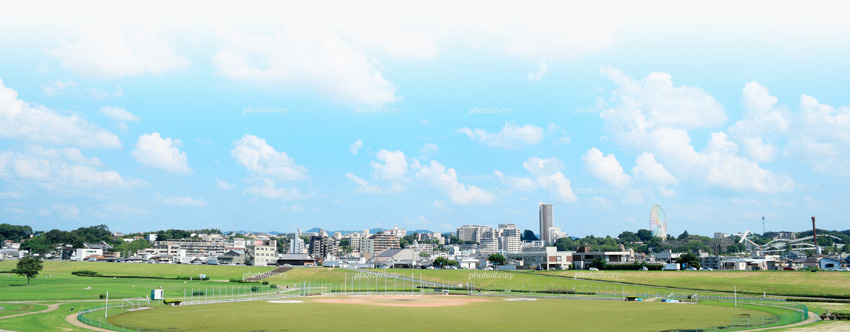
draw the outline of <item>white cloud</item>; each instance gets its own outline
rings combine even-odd
[[[608,184],[617,187],[623,187],[628,185],[631,181],[631,177],[625,173],[622,167],[613,154],[609,154],[605,157],[602,152],[595,148],[590,148],[582,158],[586,168],[589,173],[598,179],[603,181]]]
[[[538,82],[548,71],[548,67],[545,62],[544,60],[543,62],[541,62],[539,70],[535,73],[536,72],[529,72],[527,76],[528,80],[534,82]]]
[[[123,108],[120,107],[104,106],[100,108],[100,113],[108,117],[118,121],[125,121],[129,122],[134,121],[140,121],[140,118]]]
[[[349,148],[349,150],[352,154],[357,155],[359,149],[363,147],[363,143],[361,139],[360,141],[359,139],[353,143]]]
[[[287,188],[277,188],[274,180],[262,178],[258,178],[263,185],[243,189],[243,195],[248,194],[252,194],[261,197],[275,199],[291,200],[308,198],[310,196],[302,193],[298,189],[293,187]]]
[[[746,84],[743,90],[742,103],[747,111],[743,119],[735,123],[729,130],[730,136],[740,143],[744,151],[749,158],[757,162],[769,162],[774,160],[778,154],[778,148],[770,142],[769,137],[787,133],[790,125],[790,120],[784,112],[774,109],[778,99],[774,96],[769,95],[767,88],[754,81]]]
[[[207,202],[203,198],[194,199],[190,196],[181,197],[181,196],[163,197],[160,193],[156,193],[157,199],[161,200],[164,204],[172,206],[191,207],[202,207],[207,206]]]
[[[109,92],[100,88],[89,88],[85,90],[90,94],[92,98],[97,99],[115,98],[119,98],[123,96],[123,91],[120,86],[116,86],[114,92]]]
[[[557,199],[566,202],[574,202],[578,200],[571,187],[571,182],[561,171],[563,165],[557,158],[543,159],[535,157],[531,157],[528,161],[522,164],[533,176],[536,180],[539,186],[553,193]]]
[[[332,30],[320,24],[311,24],[304,22],[283,21],[284,29],[272,37],[262,37],[227,31],[221,31],[220,36],[225,42],[225,46],[214,55],[213,59],[218,75],[235,80],[252,82],[263,85],[270,84],[286,89],[305,90],[339,102],[353,104],[381,105],[400,100],[396,95],[397,87],[385,78],[364,53],[344,40]]]
[[[144,181],[136,179],[125,178],[115,171],[101,171],[96,168],[101,162],[95,157],[88,158],[82,155],[77,149],[45,149],[38,147],[30,147],[28,153],[24,153],[8,151],[0,151],[0,178],[21,179],[48,189],[56,189],[68,187],[79,188],[100,188],[104,189],[131,188],[146,185]]]
[[[68,219],[77,219],[81,210],[76,205],[70,204],[63,204],[54,204],[51,208],[55,211],[63,218]]]
[[[506,122],[499,133],[490,133],[483,129],[477,129],[473,130],[466,127],[458,129],[458,132],[465,134],[471,139],[476,139],[480,142],[489,146],[498,147],[508,149],[515,149],[527,145],[533,145],[538,143],[544,138],[544,132],[542,128],[529,124],[522,126],[518,126],[510,122]]]
[[[602,69],[619,87],[613,93],[615,106],[600,113],[601,118],[606,121],[606,128],[614,134],[615,142],[651,153],[678,175],[702,182],[708,185],[738,191],[751,191],[772,193],[793,191],[795,184],[791,178],[761,168],[757,163],[739,155],[739,146],[729,140],[724,132],[714,132],[705,149],[697,152],[691,143],[688,129],[713,127],[722,124],[726,118],[723,108],[709,95],[701,89],[692,87],[673,86],[670,76],[663,73],[654,73],[639,81],[632,79],[617,69]]]
[[[816,98],[806,95],[801,95],[800,110],[786,152],[789,156],[800,157],[812,166],[817,173],[845,176],[850,175],[850,124],[850,105],[837,108],[830,105],[820,103]]]
[[[437,153],[439,149],[439,148],[436,144],[430,143],[425,143],[421,149],[420,148],[419,153],[422,155],[432,155]]]
[[[249,171],[257,175],[271,177],[280,180],[288,181],[306,178],[307,168],[298,164],[283,151],[277,152],[275,148],[265,142],[266,140],[255,136],[247,134],[239,140],[233,142],[234,147],[231,151],[231,157]]]
[[[6,87],[0,79],[0,121],[0,138],[9,138],[41,143],[70,145],[84,147],[113,148],[121,148],[121,143],[117,135],[98,127],[75,115],[67,116],[59,114],[41,105],[32,104],[19,99],[16,91]]]
[[[645,152],[637,157],[635,167],[631,170],[635,178],[645,180],[653,184],[658,186],[660,191],[664,196],[671,197],[674,195],[674,190],[666,188],[669,185],[680,183],[679,182],[674,175],[665,169],[663,165],[657,162],[653,154]]]
[[[52,81],[45,85],[41,87],[43,92],[48,96],[64,95],[67,89],[68,91],[76,89],[77,85],[75,81],[71,80],[65,81],[58,80],[56,81]]]
[[[358,177],[354,174],[350,172],[346,173],[346,178],[358,185],[358,187],[368,187],[368,182]]]
[[[185,153],[178,149],[181,144],[180,140],[173,140],[170,138],[162,138],[158,132],[150,134],[141,135],[137,141],[136,148],[130,155],[137,161],[145,165],[175,173],[187,174],[193,172],[188,166],[188,160]]]
[[[537,184],[535,180],[531,178],[525,177],[504,176],[502,172],[495,170],[494,175],[499,179],[501,183],[506,185],[515,190],[524,191],[531,191],[537,189]]]
[[[235,189],[236,186],[231,184],[226,181],[216,178],[216,186],[218,189],[225,190],[230,190]]]
[[[494,203],[495,199],[494,195],[476,186],[462,184],[458,182],[456,171],[452,168],[447,168],[438,162],[432,160],[429,165],[423,165],[416,173],[416,178],[421,179],[431,186],[439,188],[445,192],[453,203],[462,205],[469,204],[490,204]]]
[[[179,55],[160,34],[157,28],[149,25],[143,26],[129,27],[108,23],[99,23],[81,26],[71,31],[66,31],[72,36],[71,41],[63,40],[60,47],[48,52],[60,60],[63,67],[81,76],[106,79],[114,79],[137,76],[146,73],[155,76],[171,71],[188,67],[192,63],[189,59]]]
[[[407,172],[408,165],[404,153],[401,151],[390,151],[382,149],[376,154],[376,158],[381,162],[372,161],[371,164],[374,170],[375,177],[379,179],[388,180],[399,180],[404,179]]]

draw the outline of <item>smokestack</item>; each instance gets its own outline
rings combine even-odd
[[[814,244],[816,248],[816,254],[820,254],[820,250],[817,243],[817,239],[815,221],[815,217],[813,216],[810,218],[812,219],[813,229],[813,238]]]

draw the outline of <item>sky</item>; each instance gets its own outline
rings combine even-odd
[[[351,231],[377,227],[452,231],[464,224],[516,223],[520,228],[538,231],[538,202],[554,203],[554,225],[571,236],[612,235],[649,227],[650,208],[660,204],[666,213],[669,234],[758,231],[769,231],[810,229],[813,215],[823,229],[847,229],[846,206],[850,191],[850,25],[837,2],[798,5],[790,2],[712,2],[711,6],[676,2],[586,4],[487,2],[454,3],[330,2],[312,6],[259,2],[237,5],[221,2],[147,2],[137,5],[105,1],[84,7],[64,2],[21,2],[0,4],[0,223],[31,225],[35,230],[65,229],[104,224],[114,231],[133,232],[175,228],[292,232],[296,227]]]

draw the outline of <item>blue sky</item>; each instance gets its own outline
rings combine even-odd
[[[216,227],[226,230],[291,231],[295,228],[358,229],[378,227],[449,231],[463,224],[513,223],[536,232],[538,202],[554,203],[555,225],[572,236],[615,234],[647,227],[651,207],[658,203],[666,210],[670,234],[759,231],[763,215],[769,230],[805,230],[813,214],[823,229],[846,229],[844,207],[850,194],[850,124],[848,24],[829,4],[806,8],[773,2],[721,3],[711,8],[686,8],[677,2],[596,7],[541,3],[524,9],[481,3],[435,3],[423,8],[376,2],[367,6],[339,3],[316,8],[257,3],[238,8],[203,3],[210,11],[193,10],[202,3],[168,4],[172,10],[161,13],[155,5],[127,9],[106,1],[84,9],[59,2],[48,5],[1,5],[0,22],[0,222],[31,225],[36,229],[67,229],[104,223],[119,232]],[[260,108],[274,112],[245,111]]]

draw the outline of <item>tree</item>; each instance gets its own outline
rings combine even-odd
[[[531,230],[524,230],[522,237],[521,235],[521,240],[524,241],[536,241],[540,239],[534,234],[535,233]]]
[[[676,259],[676,263],[683,263],[691,267],[698,269],[700,268],[700,262],[699,257],[693,254],[689,253],[677,257],[679,258]]]
[[[496,265],[503,265],[507,264],[507,258],[501,254],[495,253],[493,254],[492,254],[488,257],[488,261]]]
[[[450,260],[444,257],[438,257],[433,261],[432,266],[436,267],[441,268],[445,266],[459,266],[459,262],[452,260]]]
[[[578,244],[570,238],[568,237],[563,237],[565,238],[560,238],[556,240],[555,245],[556,246],[558,251],[572,251],[577,250]]]
[[[36,257],[26,257],[19,260],[16,267],[15,272],[16,274],[27,277],[27,286],[31,285],[30,284],[30,280],[36,277],[43,268],[42,263],[40,259]]]
[[[604,260],[599,258],[596,258],[591,261],[590,266],[596,268],[600,270],[604,269],[607,265],[607,261]]]
[[[634,233],[629,231],[625,231],[618,235],[619,242],[623,243],[629,243],[643,241]]]
[[[688,238],[690,236],[687,231],[686,229],[682,234],[679,235],[677,239],[679,240],[683,240]]]
[[[652,232],[646,229],[639,229],[636,235],[640,240],[641,241],[646,242],[652,239],[653,237]]]

